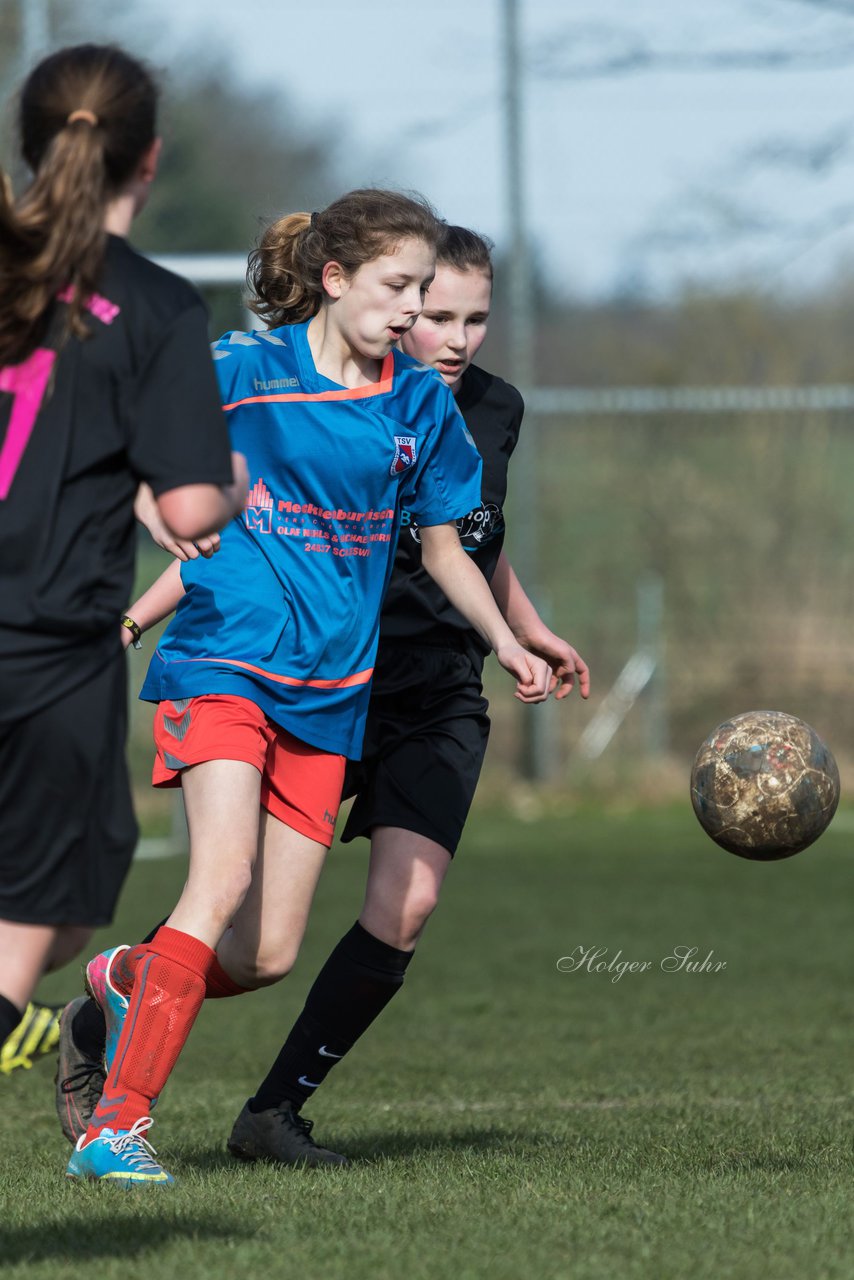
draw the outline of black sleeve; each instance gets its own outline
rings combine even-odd
[[[524,400],[517,388],[508,384],[508,390],[512,393],[509,397],[510,405],[510,455],[515,450],[519,437],[525,410]]]
[[[203,483],[225,485],[232,482],[229,439],[208,343],[206,313],[201,302],[183,311],[168,327],[141,369],[130,407],[129,460],[135,474],[150,485],[155,495],[184,485]]]

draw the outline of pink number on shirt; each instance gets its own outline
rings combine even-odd
[[[38,347],[24,362],[0,369],[0,391],[12,394],[13,402],[7,432],[0,451],[0,501],[7,497],[19,465],[33,430],[44,396],[56,357],[55,351]]]

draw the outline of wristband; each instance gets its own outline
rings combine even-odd
[[[128,615],[124,615],[121,619],[121,625],[129,630],[132,635],[132,643],[134,648],[138,650],[142,648],[141,640],[142,632],[138,624]]]

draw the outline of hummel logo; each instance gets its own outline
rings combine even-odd
[[[300,1076],[297,1082],[305,1087],[314,1089],[318,1087],[321,1082],[312,1082],[304,1076]]]
[[[257,378],[253,378],[253,386],[256,391],[264,391],[279,390],[285,388],[300,388],[299,380],[295,377],[283,378],[262,380]]]
[[[341,1059],[344,1055],[335,1054],[327,1050],[325,1046],[320,1047],[318,1051],[319,1055],[322,1056],[335,1059]]]
[[[127,1095],[118,1095],[108,1099],[102,1098],[100,1103],[92,1117],[98,1125],[103,1126],[117,1119],[121,1107],[126,1101]]]

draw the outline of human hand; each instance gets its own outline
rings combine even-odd
[[[543,626],[535,632],[518,637],[521,644],[531,653],[545,660],[551,669],[549,693],[554,693],[556,701],[568,696],[577,682],[579,695],[586,700],[590,692],[590,675],[588,666],[574,648],[566,641]]]
[[[549,694],[552,675],[551,668],[545,660],[527,651],[519,644],[513,642],[502,645],[496,649],[496,656],[501,666],[518,680],[514,697],[525,703],[536,703],[545,701]]]

